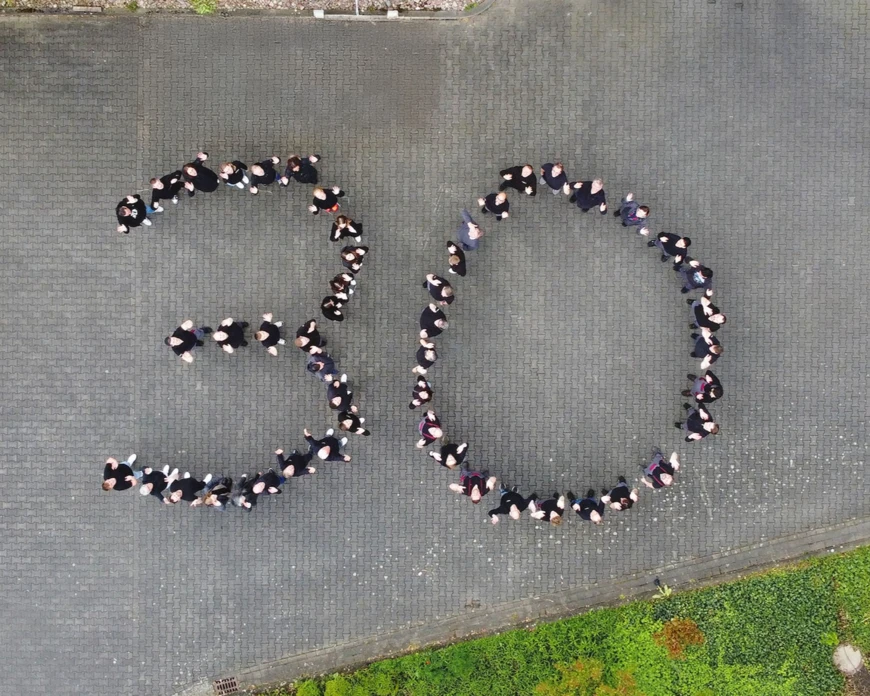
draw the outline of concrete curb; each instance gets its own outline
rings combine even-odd
[[[235,676],[241,688],[278,686],[300,678],[356,669],[374,661],[515,628],[527,627],[541,621],[552,621],[596,608],[618,605],[653,595],[653,578],[658,577],[673,588],[688,590],[734,580],[784,564],[827,553],[846,551],[870,543],[870,517],[816,530],[796,534],[704,557],[667,565],[606,584],[574,588],[562,592],[515,601],[488,609],[470,610],[463,615],[333,646],[243,669],[222,677]],[[202,681],[179,692],[175,696],[204,696],[212,693],[210,682]]]
[[[375,14],[359,14],[325,13],[322,18],[316,18],[311,11],[256,9],[244,9],[232,11],[217,11],[213,15],[203,16],[203,19],[216,18],[224,19],[238,17],[284,17],[311,20],[319,19],[323,20],[387,22],[426,20],[454,21],[476,17],[489,9],[498,0],[480,0],[472,10],[460,12],[417,11],[400,12],[397,17],[387,17],[386,12]],[[26,8],[0,8],[0,18],[14,16],[67,17],[71,15],[80,16],[97,17],[194,16],[198,16],[194,11],[142,11],[131,12],[123,8],[103,8],[99,6],[77,6],[64,10],[42,10]]]

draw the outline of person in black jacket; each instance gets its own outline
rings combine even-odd
[[[713,271],[694,259],[687,260],[687,265],[681,269],[680,265],[675,265],[675,270],[680,276],[683,282],[681,293],[685,294],[693,290],[698,289],[708,290],[712,288]]]
[[[691,245],[691,240],[687,237],[682,237],[676,234],[663,232],[657,234],[655,239],[648,242],[646,246],[659,248],[662,254],[661,261],[666,263],[672,256],[674,259],[674,269],[678,269],[686,257],[687,250]]]
[[[287,160],[287,166],[285,170],[285,177],[292,179],[300,183],[314,185],[318,183],[318,173],[313,165],[320,160],[320,155],[310,155],[307,157],[301,157],[294,155]]]
[[[277,465],[286,479],[312,474],[316,472],[316,468],[309,464],[314,455],[310,451],[304,454],[299,453],[297,450],[293,450],[290,454],[285,456],[283,448],[275,451]]]
[[[221,322],[217,331],[213,335],[214,339],[226,353],[231,354],[238,348],[249,345],[244,336],[244,329],[250,325],[246,322],[236,322],[232,317],[228,317]]]
[[[499,192],[507,188],[512,188],[525,194],[531,196],[535,196],[537,183],[533,167],[529,163],[508,168],[499,172],[499,175],[503,180],[499,187]]]
[[[237,160],[235,161],[222,163],[218,169],[218,176],[229,186],[243,189],[250,181],[246,173],[247,169],[247,164]]]
[[[466,266],[466,260],[464,252],[454,241],[448,241],[446,245],[448,252],[448,263],[450,267],[448,272],[463,277],[465,276],[467,271]]]
[[[508,490],[503,483],[500,487],[500,505],[487,513],[491,520],[492,524],[498,524],[499,520],[499,515],[506,514],[515,520],[520,519],[521,513],[527,509],[530,504],[538,497],[534,494],[528,498],[525,498],[517,492],[519,487],[515,486]]]
[[[444,435],[443,429],[440,421],[436,414],[433,410],[429,410],[424,415],[418,425],[418,430],[421,436],[416,445],[417,449],[422,449],[429,444],[439,441]]]
[[[602,524],[605,507],[604,502],[596,500],[594,489],[589,489],[584,498],[580,499],[575,498],[570,492],[568,496],[571,500],[571,506],[581,519],[597,524]]]
[[[165,465],[162,470],[155,470],[150,467],[145,467],[142,471],[143,473],[141,481],[142,484],[139,491],[141,495],[151,495],[157,498],[161,503],[163,500],[163,493],[178,477],[180,471],[176,468],[170,472],[169,466]]]
[[[260,326],[258,331],[255,332],[254,338],[262,344],[270,355],[277,356],[278,354],[277,346],[286,344],[285,340],[281,336],[280,330],[283,325],[282,321],[273,322],[273,313],[268,313],[263,315],[263,321]]]
[[[371,434],[369,430],[364,428],[365,418],[359,417],[359,410],[356,405],[352,405],[338,414],[338,424],[339,430],[346,432],[350,432],[357,435],[368,436]]]
[[[334,380],[328,384],[327,389],[328,404],[330,409],[338,411],[343,411],[348,409],[352,402],[353,393],[349,388],[347,384],[347,374],[342,374],[340,378]]]
[[[271,468],[264,473],[259,474],[252,487],[252,492],[257,495],[278,495],[282,494],[281,487],[286,480],[284,476],[278,474]]]
[[[533,500],[529,503],[528,510],[529,508],[531,518],[545,521],[549,521],[552,525],[557,526],[561,525],[563,520],[566,503],[566,497],[555,491],[550,498],[541,501]]]
[[[322,210],[331,213],[336,213],[340,208],[339,199],[346,194],[337,186],[333,186],[331,189],[325,190],[319,187],[314,188],[312,204],[308,206],[308,211],[317,216]]]
[[[724,349],[711,330],[707,328],[702,328],[700,334],[692,332],[691,337],[696,340],[695,346],[690,354],[691,357],[701,359],[700,369],[705,370],[718,360],[723,353]]]
[[[326,340],[321,337],[317,329],[317,325],[315,319],[310,319],[297,330],[294,345],[309,354],[322,352],[322,348],[326,346]]]
[[[307,363],[306,368],[308,372],[314,375],[321,381],[328,384],[338,377],[337,369],[333,359],[327,352],[323,351],[316,354],[310,354],[307,359]]]
[[[325,435],[322,439],[317,440],[312,437],[311,432],[306,429],[303,432],[306,441],[309,445],[311,453],[315,454],[319,458],[326,461],[342,461],[347,462],[351,461],[351,456],[342,454],[340,450],[347,442],[347,438],[338,439],[334,437],[334,429],[327,430]]]
[[[420,347],[417,351],[416,356],[417,365],[412,369],[412,373],[421,376],[425,375],[430,367],[437,361],[437,354],[434,343],[420,338]]]
[[[105,465],[104,470],[102,488],[104,491],[115,490],[120,491],[129,489],[137,485],[139,480],[143,474],[141,471],[135,471],[131,468],[137,457],[137,454],[131,454],[125,461],[120,463],[114,458],[108,458]]]
[[[697,329],[707,329],[714,333],[726,323],[727,319],[720,309],[710,302],[713,292],[709,289],[702,297],[696,300],[687,299],[687,303],[691,306],[693,318],[693,322],[690,323],[690,328]]]
[[[716,435],[719,431],[719,425],[715,423],[710,413],[703,405],[699,403],[695,407],[685,402],[683,406],[687,411],[687,420],[683,423],[679,422],[675,422],[675,427],[687,431],[686,442],[691,442],[698,441],[705,438],[710,435]]]
[[[321,311],[324,317],[332,321],[337,321],[339,322],[344,320],[344,314],[340,311],[345,301],[340,297],[336,295],[332,295],[324,297],[321,303]]]
[[[280,163],[280,158],[273,156],[251,166],[250,170],[251,178],[251,184],[249,190],[252,194],[258,194],[260,186],[265,186],[270,185],[277,181],[286,186],[289,182],[289,178],[280,176],[275,169],[275,165]]]
[[[160,178],[153,178],[149,181],[152,188],[152,196],[151,207],[157,212],[162,211],[162,207],[159,203],[160,200],[171,200],[174,205],[178,203],[178,194],[183,186],[182,170],[177,170]]]
[[[200,503],[205,506],[224,511],[228,508],[232,497],[233,483],[233,479],[228,477],[218,477],[207,485],[198,501],[191,504],[192,507]]]
[[[441,446],[439,452],[429,451],[427,454],[440,464],[440,465],[452,470],[464,462],[468,451],[468,443],[454,444],[456,443],[449,443]]]
[[[422,312],[420,317],[419,324],[421,328],[420,337],[426,339],[436,337],[449,327],[446,316],[440,308],[434,304],[429,304]]]
[[[182,500],[192,503],[198,500],[199,494],[203,489],[212,479],[212,474],[207,474],[202,481],[191,476],[189,472],[185,472],[183,477],[172,482],[169,488],[170,495],[164,498],[164,503],[169,504],[176,504]]]
[[[412,399],[408,407],[412,410],[431,401],[433,393],[431,385],[425,378],[420,377],[413,388]]]
[[[236,488],[236,493],[231,497],[231,501],[234,505],[250,511],[257,505],[259,496],[253,492],[253,486],[260,474],[252,475],[244,474],[240,479]]]
[[[351,273],[342,273],[335,276],[329,283],[330,288],[335,295],[342,301],[348,301],[350,296],[354,294],[357,282]]]
[[[621,511],[630,509],[639,498],[639,493],[638,489],[629,489],[626,479],[622,476],[618,476],[618,485],[609,491],[604,491],[600,501],[609,506],[613,511]]]
[[[657,448],[654,452],[651,460],[648,465],[644,468],[644,477],[640,481],[649,488],[658,489],[673,485],[675,473],[680,469],[680,461],[677,452],[673,452],[668,460],[665,459],[661,451]]]
[[[687,397],[692,396],[698,403],[712,403],[721,398],[724,394],[723,388],[721,382],[713,372],[708,370],[704,375],[699,377],[692,374],[687,374],[687,379],[693,382],[692,386],[689,390],[685,390],[680,393]]]
[[[509,217],[509,212],[510,204],[505,193],[501,191],[497,193],[489,193],[486,197],[478,198],[478,204],[481,208],[481,213],[486,214],[491,213],[495,215],[497,221],[504,219]]]
[[[340,253],[343,266],[355,274],[361,270],[363,259],[369,250],[367,246],[344,246]]]
[[[456,298],[451,284],[444,278],[431,273],[426,275],[426,278],[423,284],[431,296],[443,306],[452,304]]]
[[[357,242],[361,239],[363,231],[362,224],[354,221],[346,215],[338,215],[333,223],[330,235],[330,241],[335,242],[347,238],[351,238]]]
[[[496,476],[488,476],[489,471],[474,471],[462,466],[460,474],[460,482],[450,484],[449,487],[452,491],[469,497],[474,504],[478,504],[484,495],[493,490],[497,481]]]
[[[202,164],[207,160],[208,156],[206,152],[200,152],[194,161],[183,166],[182,170],[185,181],[184,186],[187,190],[190,197],[194,196],[197,190],[207,193],[215,191],[218,187],[219,183],[219,178],[215,172]]]
[[[602,215],[606,214],[607,209],[606,196],[602,179],[598,178],[591,181],[580,181],[574,182],[569,186],[571,193],[569,201],[574,204],[584,212],[588,212],[591,208],[596,207]]]
[[[128,234],[130,229],[142,225],[151,226],[152,222],[146,215],[156,211],[146,204],[138,194],[128,196],[116,205],[116,216],[119,224],[117,228],[118,232]]]
[[[212,329],[206,326],[194,329],[192,320],[185,320],[180,326],[176,328],[172,335],[164,339],[164,343],[170,347],[174,353],[187,363],[191,363],[194,358],[192,351],[194,347],[203,345],[203,340],[204,335],[211,333]]]
[[[541,175],[539,182],[542,185],[547,185],[555,196],[562,192],[569,194],[568,179],[561,162],[555,163],[547,163],[542,166],[540,171]]]

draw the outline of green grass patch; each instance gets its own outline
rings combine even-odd
[[[834,645],[848,640],[870,655],[870,547],[842,555],[830,556],[707,589],[675,593],[669,597],[595,611],[569,619],[378,662],[353,673],[300,682],[290,689],[268,692],[273,696],[506,696],[531,695],[550,696],[829,696],[843,693],[844,681],[830,661]]]
[[[209,15],[214,13],[217,9],[217,0],[188,0],[189,4],[196,14],[203,15]]]

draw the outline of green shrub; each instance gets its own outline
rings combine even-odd
[[[323,696],[322,692],[318,683],[312,680],[307,680],[296,686],[296,696]]]
[[[205,15],[213,14],[217,8],[217,0],[187,0],[196,14]]]
[[[352,685],[350,681],[341,675],[335,675],[326,682],[325,687],[324,696],[351,696],[352,690]]]

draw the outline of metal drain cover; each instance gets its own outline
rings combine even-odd
[[[230,696],[239,693],[239,687],[237,679],[234,677],[229,677],[216,680],[213,683],[214,692],[216,696]]]

